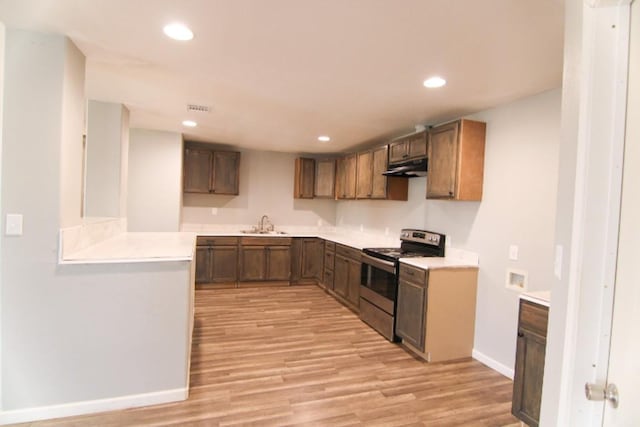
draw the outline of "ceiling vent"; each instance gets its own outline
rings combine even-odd
[[[187,104],[187,112],[191,112],[208,113],[210,112],[210,107],[208,106],[193,104]]]

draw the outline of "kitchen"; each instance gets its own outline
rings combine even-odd
[[[241,149],[240,192],[238,197],[222,196],[211,198],[182,196],[179,188],[171,187],[169,209],[157,209],[155,217],[171,216],[173,231],[178,231],[180,226],[211,227],[233,224],[254,226],[263,214],[268,214],[276,227],[338,227],[357,233],[398,236],[401,228],[411,226],[445,233],[452,248],[465,248],[480,255],[480,262],[475,344],[476,358],[507,375],[513,364],[518,294],[505,287],[505,270],[510,267],[528,271],[529,290],[548,290],[553,277],[556,189],[560,134],[560,88],[475,113],[465,117],[488,122],[483,202],[425,201],[426,178],[412,178],[409,183],[407,202],[383,201],[294,200],[292,195],[295,153],[261,152],[254,149]],[[147,172],[174,182],[180,180],[181,161],[176,157],[171,164],[161,163]],[[130,201],[136,196],[129,194],[127,215],[130,231],[144,230],[145,218],[144,206],[139,207]],[[142,139],[152,131],[142,130],[131,135],[132,154],[138,147],[144,151],[154,144]],[[509,260],[508,249],[513,243],[519,246],[518,260]],[[174,148],[180,145],[179,132],[158,132],[173,139]],[[130,174],[129,190],[135,189],[134,183],[144,178]],[[44,244],[47,252],[56,249],[50,238]],[[3,237],[3,247],[16,242]],[[3,186],[11,179],[4,175]],[[12,295],[5,291],[4,301]],[[42,140],[45,134],[33,138]],[[3,166],[3,174],[7,173],[7,166]],[[287,189],[283,191],[272,191],[277,188]],[[11,124],[5,119],[5,128]],[[3,201],[3,213],[7,201]],[[69,224],[55,226],[63,228]]]

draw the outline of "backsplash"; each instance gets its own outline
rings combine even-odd
[[[108,239],[126,231],[127,229],[127,222],[126,218],[85,218],[82,225],[60,229],[59,254],[59,259],[64,259],[70,254],[86,248],[90,246]]]

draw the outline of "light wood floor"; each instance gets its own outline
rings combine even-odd
[[[196,294],[196,316],[191,371],[191,390],[189,399],[184,402],[34,423],[31,426],[122,426],[126,425],[189,426],[348,426],[355,425],[378,426],[493,426],[520,425],[510,414],[511,381],[474,360],[430,364],[420,361],[399,346],[388,342],[360,321],[358,317],[315,286],[248,289],[198,290]]]

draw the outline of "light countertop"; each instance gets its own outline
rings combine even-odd
[[[535,291],[533,292],[527,292],[520,294],[520,298],[535,303],[548,307],[550,307],[551,295],[551,291]]]
[[[478,268],[478,263],[466,259],[446,256],[445,257],[407,258],[401,258],[402,263],[417,267],[425,270],[432,269],[457,268]]]
[[[66,255],[60,260],[60,264],[118,263],[149,262],[184,261],[191,261],[194,256],[196,234],[187,232],[124,232],[98,243]]]

